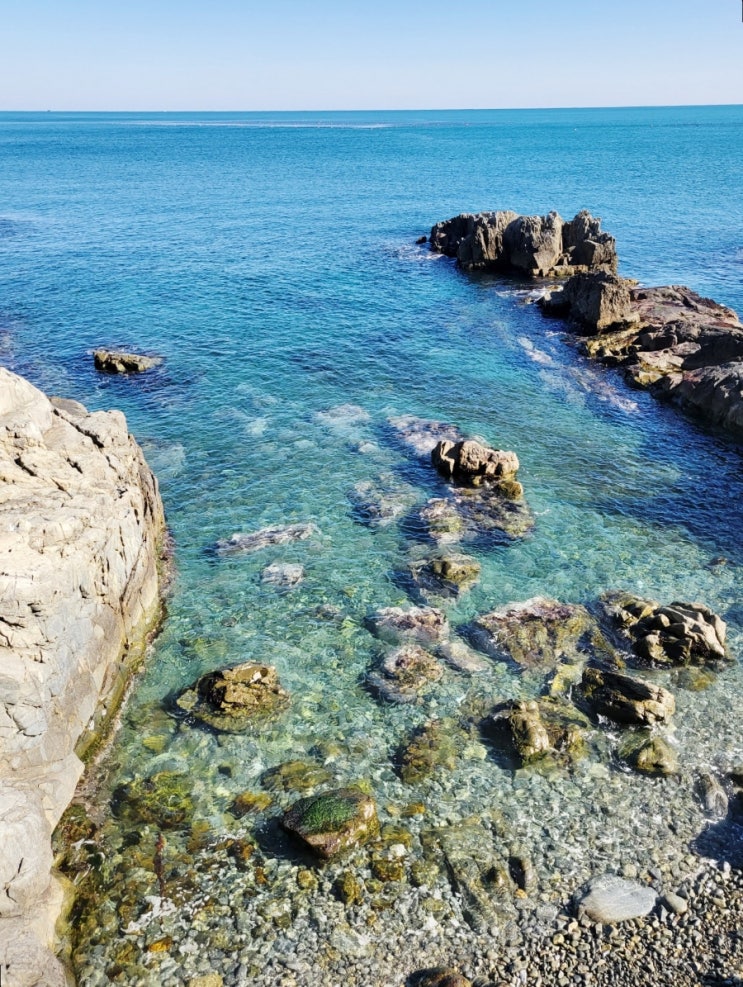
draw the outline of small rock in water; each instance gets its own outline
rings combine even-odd
[[[157,366],[163,362],[162,357],[155,357],[115,350],[98,349],[93,352],[94,364],[97,370],[104,373],[113,374],[135,374],[144,372]]]
[[[219,540],[216,545],[217,554],[225,555],[241,553],[251,553],[271,546],[284,544],[308,539],[314,535],[319,535],[320,531],[314,523],[299,523],[280,527],[268,527],[252,533],[235,533],[230,538]]]
[[[416,644],[410,643],[401,646],[387,653],[377,670],[371,671],[367,677],[367,683],[372,692],[385,700],[396,703],[410,703],[415,701],[424,687],[440,679],[442,675],[441,665],[432,654]]]
[[[432,607],[387,607],[377,611],[366,618],[365,625],[379,639],[391,644],[397,644],[409,641],[415,641],[425,646],[434,645],[449,638],[449,625],[443,611]]]
[[[303,581],[304,575],[304,568],[301,564],[295,563],[273,563],[266,567],[261,574],[261,582],[279,589],[290,589],[296,587]]]
[[[644,916],[650,913],[654,907],[657,899],[656,892],[651,888],[640,885],[610,874],[606,874],[591,880],[577,900],[578,912],[584,914],[594,922],[611,925],[620,922]]]
[[[464,642],[458,639],[454,639],[440,643],[436,650],[437,655],[453,668],[466,674],[474,674],[486,671],[491,667],[490,662],[485,659]]]
[[[661,687],[629,676],[589,667],[584,670],[581,687],[585,700],[595,713],[621,724],[633,724],[646,726],[667,723],[675,712],[675,699],[669,691]]]
[[[456,442],[463,440],[463,435],[457,427],[450,423],[423,419],[412,416],[400,416],[387,419],[398,441],[420,457],[429,460],[435,446],[443,439]]]
[[[288,703],[288,694],[280,684],[275,668],[250,662],[230,668],[209,673],[203,676],[178,698],[177,705],[186,712],[217,730],[228,732],[241,732],[257,721],[273,715]]]
[[[285,814],[282,823],[284,829],[296,836],[321,857],[326,858],[334,857],[342,851],[365,841],[378,833],[379,827],[374,799],[355,788],[345,788],[298,800]]]
[[[625,737],[620,745],[619,752],[620,757],[639,773],[654,776],[666,777],[678,774],[679,770],[679,762],[677,752],[662,736],[645,731],[636,734],[632,733]]]
[[[726,818],[729,808],[729,801],[728,796],[720,782],[714,775],[705,772],[699,775],[696,788],[705,811],[714,818],[721,819]]]
[[[436,595],[457,596],[470,589],[478,580],[481,568],[479,562],[471,556],[460,554],[450,554],[412,562],[408,567],[409,580],[417,594],[424,596],[427,592]]]

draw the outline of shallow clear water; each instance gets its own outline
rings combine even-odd
[[[354,521],[346,494],[354,483],[390,473],[413,486],[421,503],[442,489],[434,474],[395,443],[386,419],[407,414],[446,420],[520,456],[522,481],[537,524],[529,538],[476,553],[483,566],[481,584],[447,611],[454,625],[499,604],[540,594],[586,603],[608,588],[627,588],[658,599],[701,599],[727,618],[736,657],[742,642],[740,515],[743,475],[739,448],[625,386],[615,373],[586,363],[554,322],[545,322],[519,283],[467,274],[413,242],[436,221],[465,210],[594,211],[618,240],[622,273],[648,283],[683,283],[743,311],[743,107],[682,109],[294,115],[0,115],[0,359],[50,392],[124,412],[158,476],[175,542],[177,575],[165,625],[122,721],[98,803],[111,860],[130,837],[105,806],[114,787],[164,767],[186,770],[195,782],[196,817],[208,823],[211,845],[238,825],[227,812],[236,793],[259,788],[262,771],[290,759],[314,757],[344,783],[366,778],[379,800],[383,821],[412,801],[425,801],[428,813],[405,823],[414,832],[499,808],[533,856],[546,900],[557,901],[599,866],[648,865],[658,851],[682,867],[689,836],[705,824],[689,781],[695,769],[743,760],[739,723],[743,676],[738,662],[703,693],[677,692],[676,728],[683,780],[658,782],[627,775],[604,757],[560,778],[504,772],[474,738],[456,768],[418,792],[400,783],[389,758],[411,728],[434,715],[450,715],[475,694],[499,699],[538,688],[497,663],[476,680],[449,672],[421,706],[382,708],[362,686],[376,646],[361,621],[373,608],[407,601],[393,576],[411,548],[398,524],[372,530]],[[258,737],[218,737],[171,717],[169,699],[205,671],[249,658],[274,664],[294,700],[288,714]],[[228,984],[241,982],[233,960],[274,984],[275,923],[256,920],[244,944],[226,948],[202,933]],[[209,548],[229,534],[297,521],[317,523],[318,537],[243,557],[217,559]],[[180,983],[200,968],[189,949],[143,952],[149,933],[130,933],[139,971],[120,982]],[[102,378],[88,354],[97,345],[120,345],[165,356],[164,368],[140,379]],[[101,984],[123,940],[124,921],[81,944],[80,982]],[[307,574],[301,587],[283,595],[260,582],[260,571],[274,560],[302,562]],[[257,908],[272,887],[243,902],[245,875],[229,873],[222,903],[232,916]],[[269,868],[282,868],[293,852],[274,833],[262,848]],[[211,879],[194,848],[194,901]],[[115,903],[122,872],[113,871],[105,897]],[[335,908],[321,882],[318,907]],[[348,403],[364,413],[326,414]]]

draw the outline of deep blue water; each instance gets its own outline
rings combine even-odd
[[[607,588],[626,587],[665,599],[703,599],[729,619],[733,643],[741,642],[741,504],[743,480],[739,448],[626,387],[615,373],[590,365],[523,298],[522,285],[486,276],[468,276],[413,242],[435,222],[462,211],[508,208],[527,213],[590,209],[617,238],[621,273],[647,283],[682,283],[743,311],[743,106],[601,110],[287,114],[0,114],[0,360],[50,392],[80,399],[92,409],[121,407],[158,474],[176,549],[178,576],[164,629],[112,754],[112,779],[152,771],[152,750],[141,745],[143,722],[153,722],[164,698],[208,668],[251,657],[272,662],[298,701],[282,733],[237,755],[249,766],[236,788],[252,783],[263,768],[309,750],[318,738],[364,739],[342,776],[368,771],[390,799],[399,784],[383,763],[393,739],[424,716],[422,710],[382,710],[360,686],[372,644],[359,622],[368,610],[405,600],[391,576],[409,549],[396,525],[373,532],[353,521],[345,493],[352,484],[392,471],[414,486],[421,502],[440,490],[435,479],[389,441],[388,416],[408,414],[445,419],[519,454],[527,497],[538,518],[532,537],[482,554],[483,583],[450,612],[453,619],[538,593],[587,602]],[[687,762],[722,762],[741,754],[733,715],[715,719],[715,711],[741,702],[739,667],[694,702],[681,730]],[[288,521],[314,521],[323,534],[314,542],[218,563],[208,549],[219,537]],[[168,755],[202,778],[204,811],[218,829],[227,783],[214,777],[213,748],[166,724]],[[117,379],[96,375],[89,353],[100,344],[163,354],[165,366],[147,378]],[[302,561],[308,575],[299,590],[280,596],[258,581],[263,566],[274,559]],[[333,423],[324,412],[347,403],[360,406],[369,418]],[[347,616],[341,626],[311,616],[328,603]],[[450,813],[472,811],[478,800],[470,791]],[[455,681],[443,689],[442,708],[464,687]],[[501,676],[497,688],[516,693],[520,685]],[[729,564],[709,568],[716,555]]]

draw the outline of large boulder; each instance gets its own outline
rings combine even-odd
[[[586,211],[579,212],[571,222],[565,222],[555,211],[543,216],[520,216],[510,210],[473,214],[463,214],[435,225],[430,232],[431,250],[456,258],[463,269],[513,271],[535,277],[561,275],[597,269],[616,270],[617,260],[614,238],[601,230],[601,221]]]
[[[241,732],[281,710],[288,704],[289,696],[279,682],[275,667],[249,662],[225,669],[211,672],[203,676],[178,698],[177,705],[183,710],[216,730],[232,733]]]
[[[284,829],[298,838],[310,849],[320,857],[328,859],[364,842],[378,833],[379,827],[375,802],[370,796],[352,787],[327,792],[301,799],[285,813],[282,823]]]
[[[508,480],[511,485],[502,492],[512,499],[517,499],[522,493],[520,485],[515,483],[515,476],[519,466],[519,459],[514,452],[494,449],[474,440],[466,440],[455,443],[445,440],[438,442],[432,453],[432,464],[446,478],[463,485],[476,487],[486,484],[495,484],[501,486]]]
[[[583,673],[581,688],[586,704],[596,714],[620,724],[647,726],[668,723],[675,711],[675,700],[672,694],[664,688],[633,677],[588,666]]]
[[[630,289],[634,283],[606,270],[574,275],[559,289],[541,299],[541,307],[549,314],[569,316],[588,332],[599,332],[610,327],[639,321],[639,315],[632,309]]]

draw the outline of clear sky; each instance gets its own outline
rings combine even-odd
[[[731,103],[743,103],[743,30],[741,0],[378,0],[58,0],[3,0],[1,7],[0,110],[270,110],[476,108]]]

